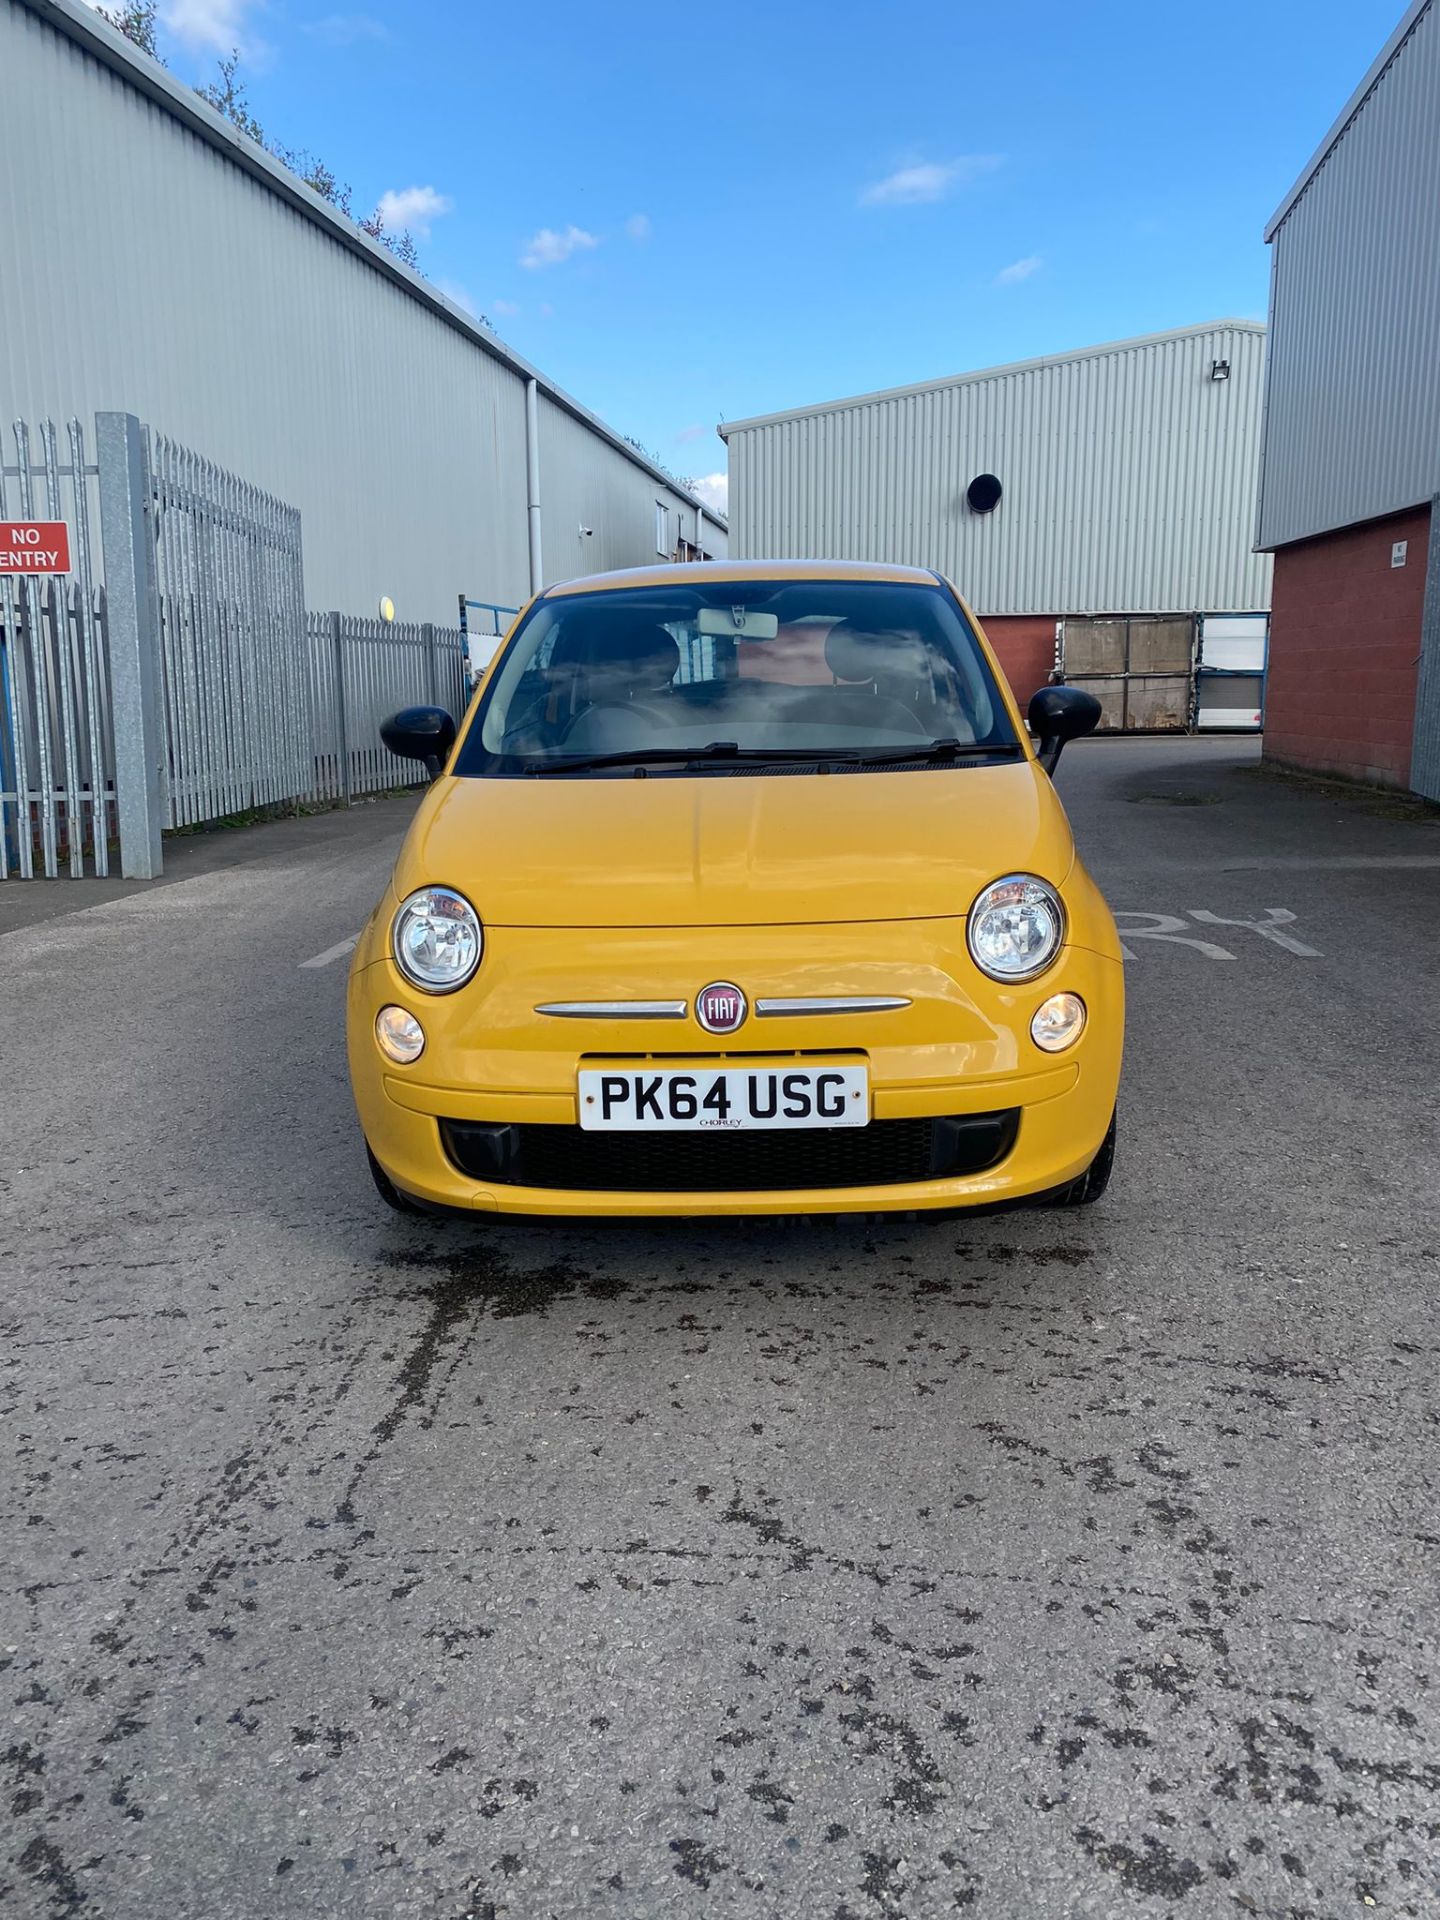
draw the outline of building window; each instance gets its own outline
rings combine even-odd
[[[670,533],[670,510],[665,503],[656,501],[656,545],[657,553],[668,558],[673,550]]]

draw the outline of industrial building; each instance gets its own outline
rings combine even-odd
[[[1111,727],[1256,726],[1260,721],[1271,563],[1252,548],[1261,423],[1264,327],[1241,319],[1221,321],[727,424],[732,551],[746,558],[816,556],[901,562],[935,568],[953,580],[981,616],[1016,692],[1023,699],[1060,664],[1069,680],[1094,688]]]
[[[1272,654],[1265,752],[1275,762],[1405,788],[1440,801],[1440,540],[1433,537],[1440,486],[1440,11],[1428,0],[1415,0],[1270,222],[1272,295],[1258,539],[1275,556]]]
[[[315,193],[79,0],[0,0],[0,154],[5,185],[0,210],[0,420],[92,420],[97,411],[122,410],[301,511],[306,603],[360,614],[387,600],[401,622],[455,622],[458,595],[514,606],[534,587],[560,578],[674,557],[721,557],[726,526],[689,491]]]

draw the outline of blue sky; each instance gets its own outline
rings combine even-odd
[[[1264,318],[1269,266],[1261,228],[1399,18],[1402,0],[1256,0],[1246,8],[1035,0],[1027,8],[919,0],[882,9],[845,0],[730,0],[703,6],[369,4],[334,12],[319,0],[161,0],[161,51],[182,79],[209,78],[218,52],[238,44],[253,111],[274,138],[320,153],[366,208],[390,196],[415,233],[424,272],[574,394],[685,476],[724,475],[715,422],[1227,315]]]

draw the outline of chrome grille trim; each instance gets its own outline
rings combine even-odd
[[[581,1001],[538,1004],[533,1010],[539,1015],[560,1018],[635,1019],[685,1019],[689,1005],[685,1000],[651,1001]]]
[[[852,1014],[900,1010],[913,1004],[909,998],[896,996],[820,996],[797,998],[761,998],[755,1002],[754,1011],[757,1017],[800,1017],[830,1014]]]

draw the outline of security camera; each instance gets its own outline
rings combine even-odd
[[[593,537],[593,529],[582,524],[579,526],[579,535],[582,537]]]

